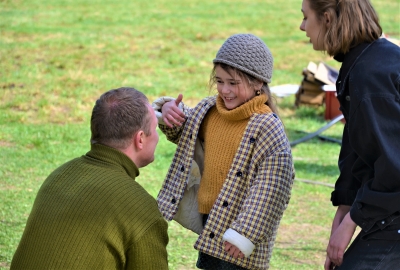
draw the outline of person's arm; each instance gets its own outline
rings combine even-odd
[[[243,204],[237,219],[231,224],[231,229],[247,239],[256,246],[259,243],[269,241],[277,230],[284,211],[287,207],[290,198],[294,177],[294,171],[292,157],[289,144],[282,123],[274,116],[270,115],[261,125],[263,130],[260,131],[254,147],[252,161],[258,169],[254,174],[254,178],[250,179],[248,195]],[[234,244],[241,249],[236,243]]]
[[[352,168],[358,156],[354,151],[351,146],[349,141],[348,124],[346,123],[343,128],[342,143],[338,160],[338,165],[340,173],[338,178],[336,181],[334,190],[331,195],[331,199],[333,206],[345,205],[350,206],[352,205],[356,196],[357,192],[361,185],[361,182],[354,177],[352,173]]]
[[[339,205],[336,212],[335,216],[332,223],[331,231],[331,235],[334,233],[341,223],[346,215],[348,214],[350,210],[350,206],[344,205]]]
[[[346,249],[351,240],[357,226],[351,218],[349,212],[344,218],[340,224],[330,237],[329,243],[327,249],[327,256],[329,260],[326,261],[325,265],[325,269],[328,270],[332,269],[331,263],[338,266],[342,264],[343,260],[343,256]]]
[[[344,200],[343,196],[339,201],[337,194],[332,193],[332,201],[334,205],[351,205],[350,211],[351,219],[367,233],[379,220],[379,224],[388,224],[385,219],[400,210],[400,184],[398,180],[400,175],[400,161],[397,157],[400,150],[400,124],[397,120],[400,116],[400,64],[400,50],[388,47],[392,44],[377,41],[372,46],[379,46],[361,56],[351,71],[347,83],[350,98],[346,99],[349,115],[343,135],[343,142],[339,164],[341,174],[335,187],[335,191],[346,190],[353,193],[355,189],[347,184],[359,182],[359,187],[353,202]],[[369,64],[374,57],[386,60],[377,68]],[[381,58],[379,55],[388,57]]]
[[[336,212],[335,216],[332,223],[331,230],[331,236],[337,229],[343,220],[345,216],[349,213],[350,207],[351,206],[345,205],[339,205]],[[333,269],[333,264],[329,256],[327,254],[324,268],[325,266],[325,270],[329,270]],[[329,247],[328,245],[327,250]]]
[[[384,74],[376,74],[376,76],[368,76],[365,81],[362,90],[371,94],[357,96],[353,99],[351,117],[349,125],[350,140],[354,149],[360,157],[353,165],[353,174],[363,181],[363,185],[359,190],[356,198],[350,210],[351,219],[367,232],[378,222],[388,224],[386,218],[400,211],[400,161],[398,157],[400,150],[400,124],[398,120],[400,116],[400,90],[400,71],[397,69],[397,84],[389,79],[391,74],[387,74],[387,70],[383,70]],[[366,71],[360,67],[352,76],[357,77]],[[356,89],[361,88],[355,83],[350,86]]]
[[[138,241],[134,245],[130,247],[126,254],[127,263],[125,269],[163,269],[168,270],[168,257],[166,248],[168,243],[168,225],[164,218],[160,217],[157,221],[152,224]]]
[[[223,238],[225,247],[225,251],[226,251],[232,256],[236,258],[238,258],[249,257],[253,251],[255,247],[255,246],[249,239],[232,229],[229,229],[224,233]]]

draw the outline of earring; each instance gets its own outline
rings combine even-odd
[[[262,93],[261,92],[260,90],[256,90],[255,93],[256,96],[258,96]]]

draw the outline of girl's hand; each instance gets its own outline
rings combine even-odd
[[[161,109],[162,113],[162,118],[164,122],[167,126],[171,128],[175,125],[176,126],[181,126],[182,124],[185,120],[185,116],[181,109],[178,107],[183,98],[183,94],[179,94],[177,99],[175,100],[170,101],[164,104]]]
[[[240,259],[244,258],[244,254],[234,245],[226,241],[224,242],[225,246],[225,251],[229,253],[229,254],[235,258],[240,258]]]

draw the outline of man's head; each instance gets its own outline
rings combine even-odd
[[[97,100],[92,112],[91,123],[91,144],[98,143],[120,150],[129,156],[139,168],[145,166],[154,160],[154,151],[158,141],[158,134],[156,130],[157,124],[157,119],[145,95],[139,91],[133,88],[124,87],[122,88],[114,89],[106,92]]]

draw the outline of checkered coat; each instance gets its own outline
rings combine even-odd
[[[289,202],[294,176],[294,170],[290,146],[280,119],[274,113],[262,114],[255,114],[250,118],[220,193],[217,198],[210,213],[205,228],[201,224],[201,215],[197,210],[197,192],[203,165],[202,159],[204,150],[200,141],[197,137],[200,125],[208,110],[216,104],[216,96],[203,99],[194,109],[183,106],[183,111],[188,118],[182,127],[169,128],[160,122],[159,126],[169,140],[177,144],[177,149],[157,199],[160,211],[167,220],[175,219],[184,226],[200,234],[194,246],[199,251],[249,269],[268,269],[274,243],[281,218]],[[242,259],[235,259],[225,252],[222,237],[229,227],[251,241],[256,247],[249,257]]]

